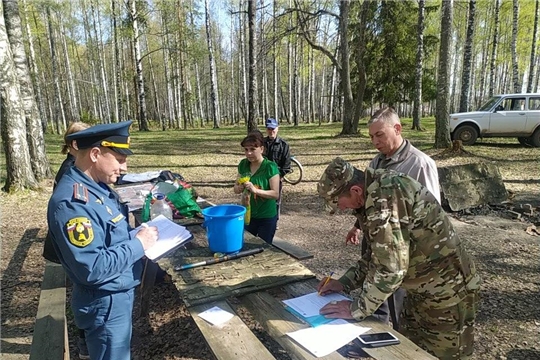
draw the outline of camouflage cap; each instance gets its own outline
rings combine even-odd
[[[326,201],[326,210],[333,214],[337,209],[337,197],[344,192],[354,175],[354,168],[350,163],[339,157],[337,157],[329,164],[318,183],[317,188],[319,196]]]

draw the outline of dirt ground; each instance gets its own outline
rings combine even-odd
[[[537,170],[527,174],[504,171],[503,176],[507,189],[511,191],[513,204],[531,204],[535,209],[534,216],[517,220],[506,218],[504,207],[484,207],[452,214],[453,223],[472,254],[483,280],[481,305],[476,324],[475,360],[494,359],[540,359],[540,264],[539,237],[526,231],[528,226],[535,224],[540,230],[540,183]],[[43,183],[43,191],[0,196],[2,249],[1,256],[2,286],[1,313],[1,359],[28,359],[44,266],[41,252],[46,231],[45,210],[52,183]],[[338,275],[354,263],[359,255],[359,249],[351,245],[345,245],[345,235],[353,223],[353,216],[346,214],[328,215],[323,212],[322,204],[315,194],[315,183],[320,173],[319,169],[297,186],[285,186],[283,210],[277,236],[303,248],[314,254],[314,258],[303,263],[320,277],[334,270]],[[151,302],[152,309],[147,319],[134,318],[133,356],[134,360],[153,359],[213,359],[212,355],[171,284],[159,284],[155,289]],[[190,175],[200,194],[215,203],[238,202],[230,188],[225,186],[205,186],[202,180]],[[244,309],[238,308],[244,319],[278,359],[289,359],[288,355],[266,335],[261,326],[253,321]],[[70,329],[72,359],[78,359],[75,345],[76,332],[71,324]]]

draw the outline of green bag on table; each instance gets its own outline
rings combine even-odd
[[[191,188],[187,189],[180,185],[178,189],[174,193],[170,193],[166,196],[168,200],[172,203],[181,216],[188,218],[191,218],[202,212],[198,204],[194,198]]]

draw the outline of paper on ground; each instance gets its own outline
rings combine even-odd
[[[224,323],[230,320],[234,315],[222,309],[217,306],[216,306],[198,314],[199,316],[213,325],[219,325]]]
[[[283,302],[305,317],[309,317],[319,315],[319,310],[324,306],[332,301],[350,300],[350,299],[340,294],[334,293],[324,296],[318,295],[317,291],[309,294],[301,296],[296,298],[284,300]]]
[[[296,331],[291,333],[286,334],[297,342],[316,357],[321,357],[329,354],[347,344],[361,334],[367,332],[371,328],[357,326],[341,319],[337,319],[327,324],[321,325],[317,327],[312,327]]]
[[[145,251],[145,255],[152,260],[157,260],[171,250],[187,242],[192,238],[192,234],[183,226],[179,225],[168,219],[164,215],[159,215],[158,217],[146,223],[149,226],[156,226],[158,229],[159,237],[156,243],[150,248]],[[131,231],[130,234],[134,237],[139,231],[141,227],[139,227]]]

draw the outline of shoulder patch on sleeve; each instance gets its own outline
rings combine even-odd
[[[73,186],[73,195],[74,199],[78,200],[84,203],[87,203],[89,198],[88,194],[88,190],[85,186],[80,183],[75,183]]]
[[[66,228],[68,236],[70,243],[78,247],[85,247],[93,241],[94,237],[92,225],[90,220],[86,217],[77,217],[69,220],[66,224]]]

